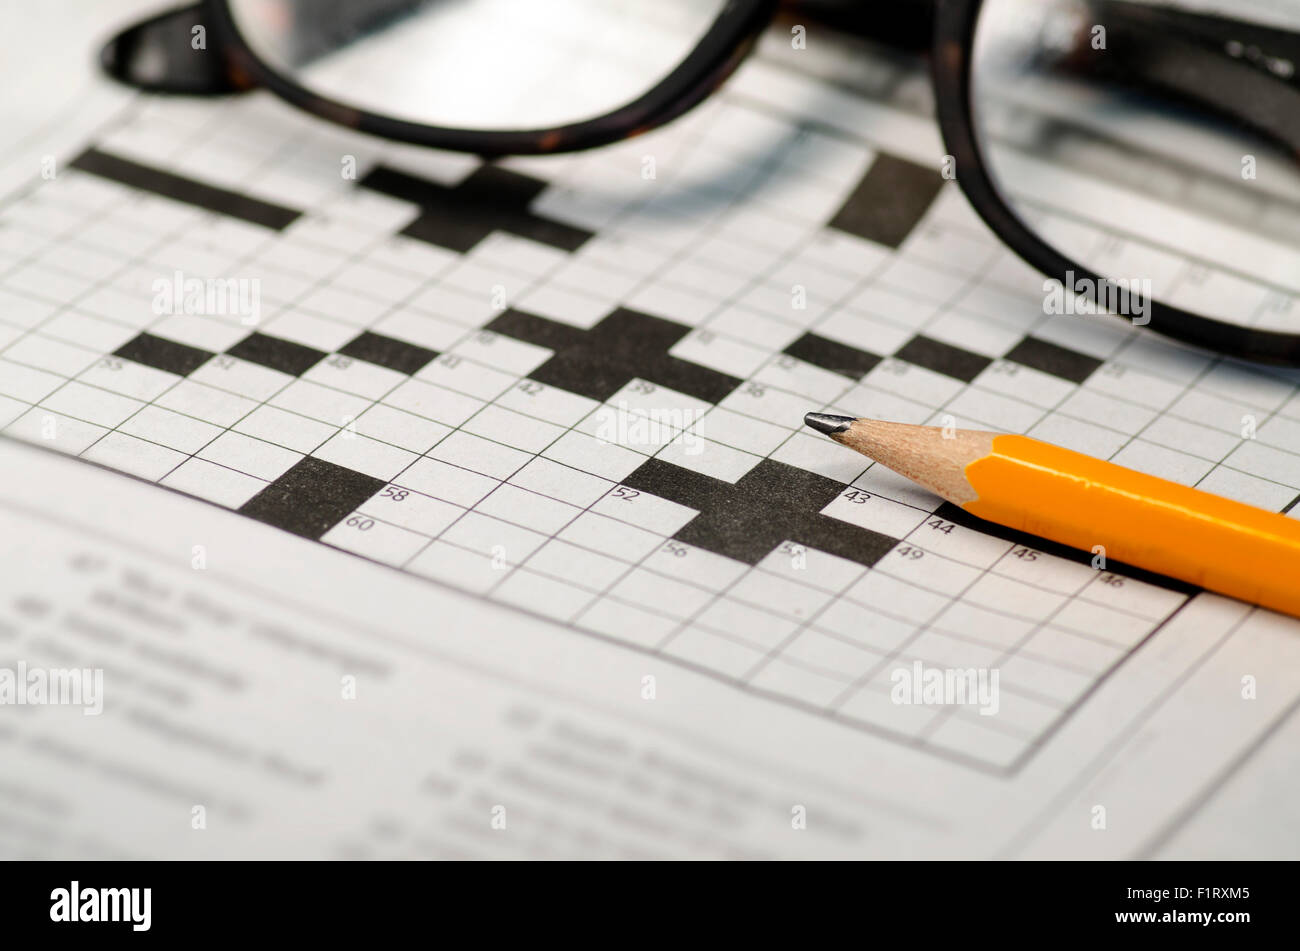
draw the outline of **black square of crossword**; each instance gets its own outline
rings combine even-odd
[[[966,350],[962,348],[918,334],[895,353],[897,358],[913,364],[969,383],[992,363],[992,358]]]
[[[573,251],[580,247],[592,236],[592,232],[535,214],[528,207],[547,186],[547,182],[490,164],[484,164],[458,184],[450,187],[381,165],[372,170],[359,182],[360,186],[418,205],[422,212],[400,232],[405,236],[459,252],[468,252],[493,231],[503,231],[544,243],[561,250]]]
[[[438,356],[438,352],[413,344],[366,330],[339,350],[339,354],[385,367],[407,375],[413,375]]]
[[[533,380],[599,401],[607,400],[636,377],[712,403],[718,403],[741,384],[739,378],[671,355],[667,352],[692,329],[687,325],[620,306],[587,330],[515,309],[506,310],[485,326],[487,330],[555,351],[553,355],[528,375]]]
[[[383,481],[324,460],[309,456],[302,459],[238,509],[240,513],[300,536],[317,540],[386,485]]]
[[[217,187],[155,167],[143,164],[91,147],[69,163],[76,169],[135,189],[280,232],[300,217],[301,212],[244,194]]]
[[[820,513],[822,509],[847,488],[837,481],[770,459],[764,459],[734,484],[652,457],[623,479],[623,484],[694,509],[700,513],[675,532],[674,539],[754,566],[786,539],[870,567],[894,548],[897,539]]]
[[[182,376],[188,375],[209,360],[215,354],[205,350],[146,333],[141,333],[117,349],[113,355],[140,364]]]
[[[783,352],[788,355],[858,381],[880,362],[881,356],[811,333],[807,333],[786,347]]]
[[[1081,385],[1103,363],[1099,359],[1033,336],[1027,336],[1005,355],[1006,359]]]
[[[254,332],[226,351],[228,355],[294,376],[300,376],[326,356],[325,352],[294,342]]]
[[[904,241],[927,211],[946,181],[936,169],[883,152],[878,154],[850,196],[830,221],[829,226],[895,249]]]

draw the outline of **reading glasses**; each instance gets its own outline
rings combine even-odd
[[[802,55],[817,56],[818,25],[825,24],[897,50],[928,52],[945,155],[934,156],[934,169],[956,180],[976,212],[1008,247],[1044,275],[1044,308],[1119,316],[1171,338],[1238,358],[1300,366],[1300,6],[1280,0],[1234,0],[1230,14],[1215,11],[1208,0],[906,0],[780,4],[774,0],[331,0],[204,0],[133,26],[104,47],[102,63],[118,79],[152,91],[198,95],[225,94],[262,87],[320,118],[390,139],[489,157],[574,151],[613,143],[668,123],[709,97],[751,52],[774,17],[783,16]]]

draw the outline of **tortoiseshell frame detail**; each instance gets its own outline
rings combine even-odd
[[[364,111],[311,93],[260,59],[241,35],[225,0],[203,0],[203,14],[215,31],[235,82],[264,86],[297,107],[353,129],[401,141],[438,148],[475,153],[486,158],[515,154],[546,154],[581,150],[621,141],[663,125],[694,107],[716,90],[738,66],[775,13],[778,0],[728,0],[707,33],[680,64],[653,89],[616,110],[581,122],[550,128],[507,130],[472,130],[424,125]]]
[[[937,0],[932,68],[939,122],[946,147],[955,160],[956,179],[976,212],[1015,253],[1040,272],[1065,284],[1071,272],[1076,280],[1091,280],[1094,302],[1110,281],[1058,252],[1028,227],[1006,203],[993,180],[979,142],[972,103],[972,55],[977,24],[983,0]],[[1149,329],[1179,341],[1238,358],[1267,363],[1300,365],[1300,335],[1254,329],[1209,318],[1154,300],[1148,301]],[[1127,291],[1115,285],[1113,292],[1123,306],[1127,300]]]
[[[489,158],[513,154],[545,154],[580,150],[617,142],[665,124],[702,102],[738,67],[776,11],[780,0],[730,0],[692,52],[656,87],[617,110],[580,122],[553,128],[506,130],[472,130],[429,126],[363,111],[312,93],[259,59],[239,32],[225,0],[201,0],[197,9],[215,35],[214,51],[223,62],[206,66],[193,76],[150,87],[160,91],[217,94],[264,86],[295,106],[320,117],[366,133],[437,148],[474,153]],[[972,51],[983,0],[933,0],[932,68],[939,123],[947,151],[955,158],[956,180],[976,212],[1008,247],[1034,268],[1064,284],[1070,276],[1091,282],[1094,301],[1105,294],[1129,311],[1128,291],[1057,251],[1036,235],[1007,204],[993,179],[980,145],[972,102]],[[1172,59],[1196,67],[1179,73],[1188,77],[1214,77],[1210,89],[1135,69],[1137,76],[1268,135],[1300,156],[1300,131],[1291,118],[1300,114],[1300,88],[1252,74],[1250,65],[1225,61],[1219,53],[1226,30],[1272,43],[1294,39],[1284,32],[1238,26],[1234,21],[1183,14],[1183,20],[1160,20],[1161,13],[1111,0],[1092,0],[1101,18],[1141,28],[1139,40],[1154,62]],[[1220,321],[1154,300],[1145,302],[1150,329],[1174,339],[1234,357],[1266,363],[1300,365],[1300,334],[1264,331]],[[125,80],[132,31],[126,31],[105,48],[102,61],[109,72]],[[136,27],[166,27],[173,18],[188,30],[184,8],[164,13]]]

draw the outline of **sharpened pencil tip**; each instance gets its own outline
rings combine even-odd
[[[856,418],[852,417],[814,413],[807,413],[804,419],[805,425],[817,431],[827,435],[832,435],[846,431]]]

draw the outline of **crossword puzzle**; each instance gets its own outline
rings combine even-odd
[[[939,173],[929,119],[899,113],[878,142],[868,121],[822,122],[788,112],[762,96],[750,65],[716,98],[666,129],[593,153],[492,163],[379,142],[312,120],[261,94],[216,103],[137,98],[101,139],[0,206],[0,422],[6,434],[44,444],[215,503],[286,531],[558,621],[810,712],[985,770],[1013,770],[1194,591],[1186,585],[1113,564],[984,523],[801,427],[804,412],[819,411],[1025,433],[1276,510],[1290,510],[1300,492],[1300,402],[1293,373],[1250,369],[1162,343],[1122,325],[1044,315],[1041,278],[1003,249]],[[915,663],[1001,670],[1001,713],[891,703],[891,671]],[[261,314],[156,313],[154,283],[174,275],[256,280]],[[602,439],[600,422],[670,408],[699,421],[646,446]],[[1221,276],[1204,262],[1181,261],[1180,293],[1211,293]],[[1044,208],[1048,229],[1092,227]],[[811,78],[786,77],[815,96],[827,88]],[[640,174],[646,154],[656,157],[657,177]],[[1240,432],[1245,414],[1259,422],[1252,439]]]

